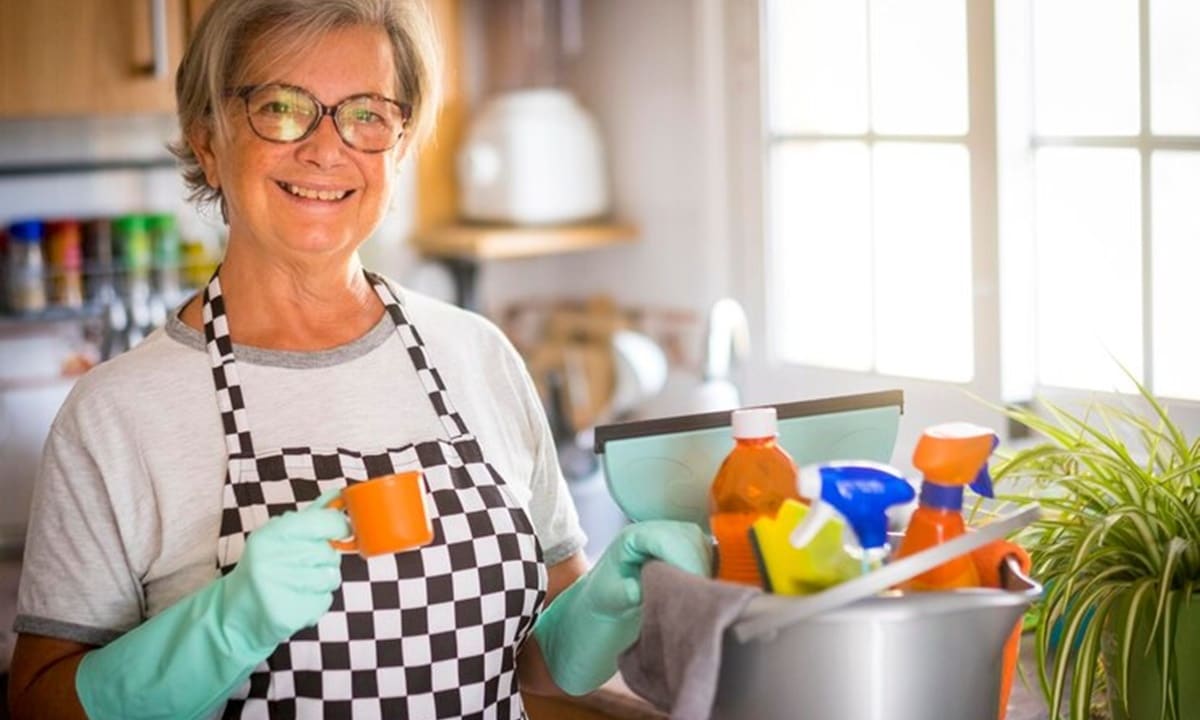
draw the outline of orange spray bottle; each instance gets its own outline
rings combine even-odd
[[[965,485],[984,497],[993,497],[993,492],[987,462],[999,439],[992,429],[968,423],[948,423],[928,428],[918,441],[913,457],[913,464],[924,476],[918,508],[913,514],[897,556],[905,557],[962,535],[966,531],[961,509]],[[915,578],[901,586],[905,590],[944,590],[981,586],[980,577],[971,556],[961,556]]]
[[[790,498],[800,500],[797,489],[797,469],[791,457],[777,442],[777,418],[775,408],[768,407],[739,410],[732,413],[732,428],[735,446],[722,463],[710,490],[710,526],[717,543],[717,579],[762,587],[762,577],[750,538],[750,527],[762,516],[774,517],[784,501]]]

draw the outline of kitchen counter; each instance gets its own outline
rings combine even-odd
[[[524,700],[530,720],[665,720],[668,716],[654,708],[651,704],[634,694],[618,675],[594,692],[582,697],[546,697],[526,695]]]

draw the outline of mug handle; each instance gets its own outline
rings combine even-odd
[[[335,550],[353,552],[357,552],[358,548],[355,536],[342,540],[330,540],[329,543]],[[344,510],[346,506],[343,494],[340,494],[327,504],[327,509]]]

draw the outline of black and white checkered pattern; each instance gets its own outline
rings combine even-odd
[[[452,404],[444,384],[418,334],[388,286],[376,276],[369,276],[389,313],[448,436],[368,454],[343,448],[322,451],[304,447],[254,453],[218,281],[215,274],[204,294],[204,327],[230,455],[218,549],[220,570],[227,574],[238,562],[248,534],[274,516],[306,506],[325,491],[376,476],[420,468],[431,500],[434,541],[419,550],[365,559],[355,554],[342,554],[342,584],[329,611],[316,626],[298,632],[257,669],[226,705],[225,717],[268,718],[524,718],[515,672],[517,651],[528,636],[545,597],[547,573],[531,521],[493,467],[485,462],[479,445]]]

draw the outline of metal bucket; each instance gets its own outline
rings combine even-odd
[[[994,720],[998,714],[1004,647],[1017,621],[1042,591],[1041,586],[1023,573],[1014,561],[1005,565],[1004,589],[975,589],[868,598],[789,625],[769,635],[742,642],[730,631],[726,633],[713,719],[729,720]],[[739,621],[780,612],[794,599],[765,594],[752,600]]]

